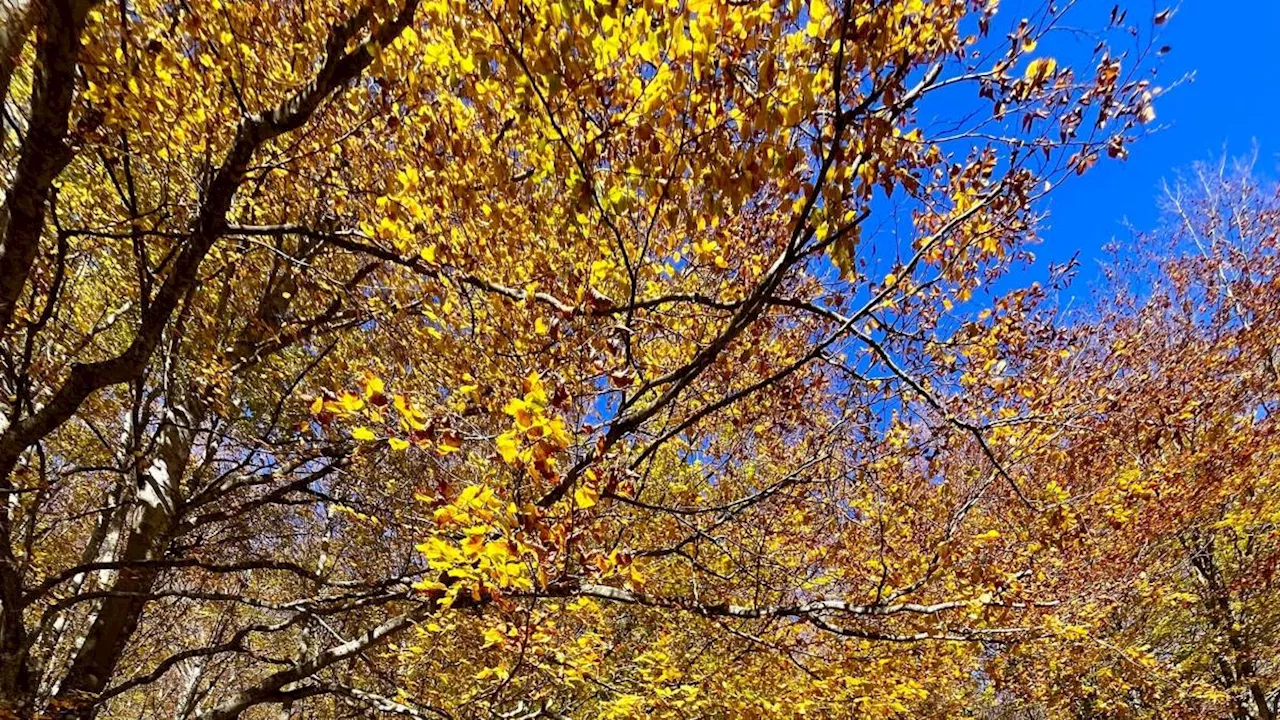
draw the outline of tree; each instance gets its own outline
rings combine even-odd
[[[1056,531],[1058,542],[1041,560],[1044,574],[1059,577],[1062,619],[1074,628],[1068,646],[1054,645],[1054,660],[1045,664],[1032,643],[1002,658],[996,671],[1010,696],[1070,717],[1205,717],[1271,719],[1280,711],[1280,688],[1277,684],[1277,550],[1276,440],[1278,289],[1277,190],[1254,177],[1251,164],[1222,162],[1200,165],[1165,191],[1163,223],[1155,232],[1139,234],[1119,263],[1109,277],[1099,312],[1056,338],[1062,354],[1042,353],[1033,397],[1051,440],[1030,451],[1044,476],[1053,478],[1058,495],[1054,510],[1042,516]]]
[[[1123,148],[1153,115],[1144,44],[1118,55],[1100,45],[1089,68],[1074,71],[1035,49],[1062,21],[1049,5],[993,37],[994,2],[591,3],[347,2],[264,3],[35,1],[4,6],[4,210],[0,217],[0,318],[5,417],[0,442],[0,704],[13,717],[255,717],[278,705],[330,718],[354,712],[415,716],[955,715],[972,702],[972,673],[996,647],[1057,619],[1025,550],[1036,539],[1001,535],[1001,519],[1040,507],[1013,433],[996,428],[1010,389],[993,354],[981,377],[958,369],[945,349],[974,343],[975,291],[998,278],[1033,236],[1039,198],[1053,186]],[[1008,316],[1033,292],[1000,301]]]

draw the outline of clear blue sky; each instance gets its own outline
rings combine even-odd
[[[1083,177],[1067,183],[1050,195],[1048,226],[1042,230],[1044,242],[1035,249],[1041,273],[1047,261],[1063,262],[1079,249],[1082,266],[1081,280],[1094,279],[1103,244],[1126,235],[1122,222],[1126,217],[1138,228],[1149,228],[1155,222],[1160,181],[1196,161],[1219,156],[1224,150],[1236,156],[1249,152],[1256,140],[1259,151],[1258,171],[1274,174],[1280,162],[1280,63],[1275,49],[1280,46],[1280,0],[1183,0],[1179,6],[1176,0],[1128,0],[1130,19],[1171,6],[1177,11],[1160,32],[1160,41],[1173,49],[1162,59],[1155,83],[1165,86],[1187,73],[1194,73],[1194,79],[1171,90],[1157,101],[1158,124],[1165,128],[1133,145],[1127,162],[1101,162]],[[1071,13],[1072,25],[1103,26],[1114,1],[1084,0]],[[1001,3],[1003,13],[1017,14],[1018,1]]]

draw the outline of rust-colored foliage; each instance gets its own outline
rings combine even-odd
[[[1000,689],[1065,717],[1275,718],[1278,700],[1276,567],[1280,557],[1280,497],[1276,492],[1280,442],[1276,426],[1280,325],[1280,193],[1249,175],[1249,165],[1201,165],[1166,191],[1164,225],[1127,246],[1107,279],[1110,295],[1096,318],[1060,332],[1054,340],[1061,357],[1042,352],[1034,373],[1033,412],[1044,422],[1043,441],[1028,459],[1048,488],[1040,501],[1053,509],[1032,521],[1028,531],[1053,538],[1036,565],[1062,601],[1060,615],[1077,630],[1069,645],[1025,645],[994,663]]]

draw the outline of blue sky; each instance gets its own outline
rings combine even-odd
[[[1155,84],[1166,85],[1190,72],[1195,77],[1162,96],[1156,104],[1160,131],[1131,146],[1127,162],[1101,162],[1083,177],[1067,183],[1053,193],[1048,205],[1050,217],[1042,232],[1044,242],[1035,248],[1040,272],[1048,261],[1062,262],[1079,250],[1082,280],[1094,279],[1104,244],[1127,235],[1122,223],[1126,218],[1139,228],[1150,228],[1156,220],[1159,183],[1193,162],[1219,156],[1225,150],[1234,156],[1250,152],[1256,141],[1259,152],[1258,171],[1274,174],[1280,154],[1280,98],[1275,49],[1280,26],[1280,0],[1184,0],[1177,6],[1174,0],[1133,0],[1124,3],[1133,20],[1173,5],[1176,14],[1161,30],[1160,41],[1173,49],[1162,59]],[[1083,0],[1071,11],[1072,23],[1097,27],[1105,23],[1114,1]],[[1004,12],[1017,13],[1017,1],[1003,3]]]

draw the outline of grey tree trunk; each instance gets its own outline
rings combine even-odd
[[[57,703],[67,708],[60,718],[90,718],[94,713],[93,698],[106,688],[141,618],[160,572],[156,565],[121,569],[110,589],[115,595],[104,599],[95,617],[85,632],[69,668],[54,697]],[[197,429],[204,418],[205,412],[178,401],[170,404],[161,425],[157,451],[150,465],[139,477],[135,506],[131,510],[129,532],[123,551],[115,560],[126,563],[161,559],[174,529],[174,521],[183,501],[183,489]]]

